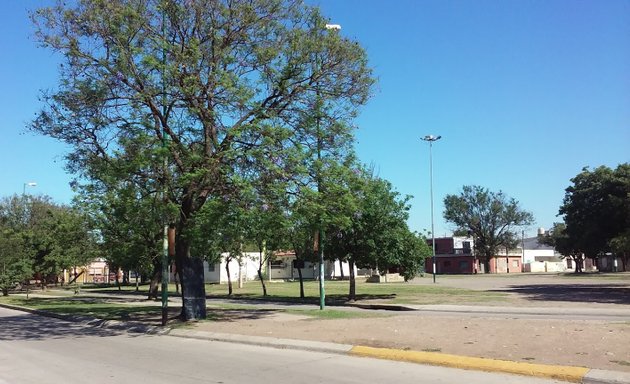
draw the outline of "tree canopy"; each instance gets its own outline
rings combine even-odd
[[[44,287],[48,281],[57,282],[58,277],[64,269],[87,264],[98,256],[97,236],[90,229],[88,216],[73,208],[53,203],[50,198],[43,196],[14,195],[0,200],[0,287],[5,295],[14,284],[31,278],[36,274]]]
[[[559,214],[564,216],[564,225],[562,232],[570,244],[570,252],[575,253],[582,253],[588,257],[595,258],[599,255],[609,252],[619,254],[624,262],[624,270],[630,251],[630,163],[624,163],[613,169],[605,166],[601,166],[592,170],[585,168],[577,175],[571,179],[572,185],[566,188],[563,203],[559,210]]]
[[[192,254],[190,230],[195,216],[209,199],[236,196],[244,181],[263,170],[278,180],[290,179],[304,170],[301,160],[316,142],[323,150],[333,151],[351,137],[352,119],[368,98],[373,81],[365,52],[357,43],[325,28],[326,21],[317,8],[307,6],[297,0],[210,1],[206,0],[84,0],[41,9],[33,14],[38,42],[64,56],[58,88],[43,94],[44,108],[31,125],[34,130],[67,143],[72,148],[67,157],[69,169],[77,174],[84,186],[96,187],[106,193],[124,183],[133,183],[145,197],[163,192],[162,217],[176,227],[176,264],[181,278],[183,298],[182,319],[205,318],[205,290],[199,276],[204,271],[198,255]],[[318,110],[316,131],[308,122]]]
[[[510,198],[502,192],[493,192],[481,186],[464,186],[461,193],[457,195],[447,195],[444,200],[444,219],[455,225],[457,231],[465,231],[473,235],[475,250],[483,259],[486,264],[486,272],[489,268],[488,261],[497,254],[499,247],[510,243],[511,239],[516,238],[515,227],[532,224],[533,215],[521,209],[518,203],[514,198]]]

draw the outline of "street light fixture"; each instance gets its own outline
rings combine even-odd
[[[429,142],[430,150],[430,192],[431,214],[431,224],[432,246],[432,269],[433,283],[437,282],[436,281],[436,259],[435,242],[434,219],[434,210],[433,187],[433,174],[432,151],[432,143],[442,138],[439,136],[427,135],[421,139],[425,141]]]
[[[26,189],[27,186],[32,187],[38,186],[36,182],[26,182],[24,183],[23,184],[23,195],[25,195]]]

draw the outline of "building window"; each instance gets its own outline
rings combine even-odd
[[[460,261],[459,263],[459,267],[461,271],[467,271],[469,268],[469,262],[467,261]]]
[[[271,261],[271,268],[274,269],[282,269],[286,268],[286,265],[283,260],[279,259],[280,260],[275,260]]]
[[[215,264],[213,263],[208,263],[208,272],[214,272],[215,270]]]
[[[471,245],[470,241],[464,241],[463,244],[463,250],[465,254],[470,254],[471,252]]]
[[[445,266],[443,267],[451,267],[451,261],[445,261],[443,265]]]
[[[518,260],[514,260],[512,261],[512,265],[514,268],[518,268],[519,266],[519,262]]]

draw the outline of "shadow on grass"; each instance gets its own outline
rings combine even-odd
[[[506,289],[498,290],[493,290],[493,292],[502,292],[515,293],[528,300],[537,301],[557,301],[601,303],[627,305],[630,304],[630,286],[623,284],[562,284],[558,285],[548,284],[543,284],[539,285],[527,285],[511,286]]]
[[[247,304],[268,303],[279,303],[285,305],[319,305],[319,297],[310,296],[303,298],[288,296],[274,295],[262,296],[258,294],[246,294],[220,295],[207,295],[206,298],[210,300],[214,299],[229,300],[236,301]],[[393,300],[398,296],[394,293],[390,294],[357,294],[355,301],[367,302],[372,301]],[[343,305],[351,302],[346,294],[331,294],[326,296],[326,305]]]
[[[154,305],[129,305],[121,303],[129,303],[129,300],[115,298],[109,297],[105,298],[87,297],[68,297],[66,298],[32,298],[28,300],[23,300],[12,302],[17,305],[44,311],[63,316],[69,316],[93,318],[107,320],[131,321],[143,323],[149,325],[161,325],[161,307]],[[176,318],[180,313],[180,307],[169,307],[169,319]]]
[[[256,320],[270,317],[276,314],[285,311],[274,309],[234,309],[212,308],[207,308],[207,321],[220,322],[231,322],[243,320]]]
[[[21,314],[0,318],[0,340],[4,341],[21,340],[40,340],[89,337],[109,337],[124,334],[123,331],[86,326],[81,324],[32,314]]]

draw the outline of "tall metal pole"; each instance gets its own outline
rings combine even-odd
[[[431,224],[432,246],[432,271],[433,283],[437,282],[436,281],[436,259],[435,242],[434,219],[434,209],[433,186],[433,174],[432,151],[432,144],[441,138],[441,136],[426,135],[428,136],[423,137],[422,140],[429,142],[430,150],[430,193],[431,215]]]
[[[167,169],[166,146],[167,148],[165,122],[166,120],[167,106],[165,78],[166,70],[166,18],[165,11],[166,3],[163,1],[162,18],[162,76],[161,80],[162,84],[162,112],[163,116],[162,131],[162,145],[164,153],[163,166],[163,188],[162,192],[163,204],[166,204],[167,196],[166,177]],[[168,319],[168,282],[169,278],[168,273],[168,225],[166,215],[163,215],[163,250],[161,260],[162,268],[161,275],[161,325],[166,326]]]
[[[322,220],[320,211],[318,217],[318,239],[317,243],[318,247],[319,269],[319,283],[320,305],[320,310],[325,309],[325,281],[324,246],[323,244],[324,232]],[[317,158],[319,166],[317,172],[317,183],[318,193],[321,194],[321,148],[322,144],[321,139],[320,121],[321,107],[320,103],[319,90],[320,89],[316,88],[316,109],[317,117],[316,115],[317,143]],[[337,24],[325,24],[325,30],[333,30],[337,31],[341,29],[341,26]],[[315,59],[315,64],[319,70],[319,62],[316,54]]]

